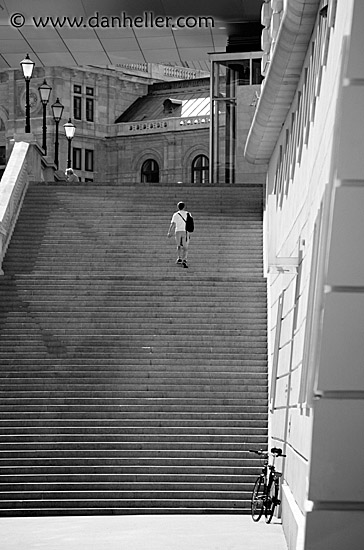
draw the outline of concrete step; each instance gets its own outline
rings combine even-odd
[[[225,442],[231,438],[233,442],[240,437],[266,434],[267,429],[256,422],[256,426],[252,425],[248,427],[244,424],[236,422],[233,430],[231,422],[227,425],[221,421],[220,427],[215,424],[205,425],[202,421],[197,425],[188,425],[186,421],[183,423],[179,420],[164,426],[153,424],[142,419],[139,424],[132,421],[121,423],[119,427],[110,427],[106,435],[101,427],[92,427],[62,429],[52,428],[15,430],[6,432],[0,428],[1,438],[1,444],[25,442],[30,443],[48,441],[56,442],[77,441],[105,441],[122,439],[128,440],[137,436],[147,440],[153,440],[157,438],[173,440],[177,435],[181,440],[191,438],[191,441],[218,441]]]
[[[119,482],[115,480],[112,482],[95,480],[75,483],[65,481],[61,482],[41,481],[39,482],[35,481],[21,482],[17,481],[0,485],[0,496],[5,499],[9,497],[9,493],[15,490],[18,495],[23,493],[25,500],[33,499],[38,492],[47,498],[54,498],[54,495],[68,498],[76,492],[81,496],[82,493],[88,500],[93,492],[107,496],[112,495],[113,499],[117,493],[122,493],[122,498],[127,498],[127,494],[137,492],[140,496],[144,491],[147,483],[150,491],[158,497],[162,497],[161,492],[165,497],[172,492],[176,494],[182,490],[183,493],[189,492],[197,496],[197,493],[203,493],[211,491],[216,493],[220,492],[226,495],[235,491],[241,491],[241,481],[243,478],[246,485],[243,492],[247,494],[248,499],[251,492],[255,481],[254,477],[241,476],[239,480],[219,482],[210,477],[207,481],[197,478],[193,481],[183,481],[180,477],[176,483],[174,480],[168,481],[162,479],[156,480],[150,475],[145,481],[139,480],[132,480]]]
[[[182,513],[230,513],[249,513],[250,507],[250,499],[238,501],[225,499],[220,501],[215,499],[209,501],[201,500],[192,500],[188,498],[184,499],[158,500],[149,498],[145,499],[122,500],[118,498],[104,501],[99,498],[95,500],[76,500],[54,501],[44,500],[24,501],[1,501],[0,515],[3,517],[30,516],[32,511],[36,516],[61,515],[90,515],[111,514],[116,515],[161,513],[159,514]]]
[[[4,385],[9,384],[15,388],[27,381],[30,387],[42,385],[58,385],[64,387],[68,385],[79,385],[86,388],[88,384],[96,385],[100,390],[118,384],[122,387],[129,387],[135,385],[152,384],[170,386],[181,385],[204,385],[209,384],[220,387],[228,387],[232,385],[244,389],[253,385],[266,384],[268,378],[265,372],[231,372],[227,371],[214,374],[206,371],[201,373],[194,371],[181,372],[177,371],[164,373],[163,371],[149,369],[145,371],[141,370],[135,373],[131,370],[113,371],[103,371],[101,376],[100,371],[86,371],[74,373],[69,371],[46,373],[41,371],[31,372],[24,371],[8,372],[1,370],[0,379]]]
[[[231,453],[231,456],[235,456],[237,444],[244,448],[244,445],[258,446],[266,434],[239,436],[229,442],[224,439],[190,437],[166,436],[147,437],[138,433],[138,436],[123,437],[119,439],[97,440],[93,439],[87,440],[56,441],[49,442],[41,440],[35,442],[23,441],[12,441],[0,445],[1,455],[5,458],[16,455],[20,450],[23,457],[32,455],[35,461],[38,457],[50,455],[64,456],[64,453],[84,453],[92,452],[94,456],[100,452],[106,454],[118,453],[118,456],[123,456],[123,453],[133,453],[132,456],[138,456],[134,453],[156,452],[160,455],[165,452],[176,453],[182,452],[189,453]]]
[[[159,476],[163,478],[167,477],[174,480],[180,478],[184,482],[198,478],[202,480],[207,476],[216,477],[229,480],[233,476],[252,476],[256,479],[259,466],[256,460],[243,459],[240,463],[235,461],[231,466],[218,464],[215,460],[212,464],[200,463],[194,464],[189,460],[187,465],[173,462],[160,464],[149,463],[147,471],[144,462],[140,464],[129,464],[123,461],[118,465],[114,460],[114,465],[110,462],[106,465],[91,465],[87,462],[76,469],[73,465],[48,464],[18,466],[8,466],[3,469],[5,481],[12,478],[19,479],[23,476],[27,479],[47,480],[48,478],[78,481],[78,478],[81,483],[85,480],[89,481],[95,477],[99,479],[113,479],[117,481],[122,476],[131,476],[133,480],[147,474],[152,478]]]
[[[1,405],[3,418],[7,414],[16,414],[19,409],[17,403],[22,406],[22,410],[26,411],[25,407],[32,407],[35,414],[44,414],[45,421],[48,413],[52,416],[58,407],[63,416],[59,415],[59,420],[70,418],[78,411],[83,419],[91,418],[106,419],[139,418],[148,418],[149,412],[152,418],[177,418],[179,414],[182,418],[190,418],[191,414],[205,418],[210,418],[208,414],[215,415],[217,421],[224,418],[230,420],[229,415],[233,418],[245,418],[244,414],[252,414],[254,419],[256,413],[265,420],[267,413],[265,406],[265,401],[245,400],[242,404],[240,399],[231,398],[227,400],[222,400],[205,396],[204,399],[192,398],[179,401],[172,397],[162,399],[145,397],[144,400],[130,398],[121,400],[117,398],[106,398],[101,402],[88,398],[81,400],[70,396],[65,398],[53,397],[43,403],[40,395],[36,401],[30,400],[26,397],[12,397],[4,398],[4,405]],[[3,408],[8,407],[8,413]],[[45,407],[49,402],[49,408]]]
[[[76,483],[84,484],[84,487],[90,486],[94,488],[101,484],[106,489],[111,490],[116,483],[125,487],[130,486],[147,483],[158,484],[164,484],[170,486],[179,482],[187,485],[211,483],[215,485],[228,486],[232,486],[243,483],[254,483],[256,478],[255,474],[244,473],[247,469],[237,473],[232,473],[228,475],[214,474],[186,474],[160,473],[156,472],[152,473],[123,473],[97,474],[90,472],[86,474],[79,474],[76,481],[75,475],[70,472],[66,473],[52,474],[51,473],[42,475],[37,474],[13,475],[8,475],[6,481],[0,478],[1,490],[8,491],[9,484],[17,484],[18,489],[23,491],[34,486],[34,490],[50,486],[61,489],[64,483],[71,488]]]

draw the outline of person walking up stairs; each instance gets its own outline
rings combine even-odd
[[[187,260],[189,243],[190,243],[190,234],[187,230],[187,219],[191,217],[190,213],[185,210],[185,203],[181,201],[177,203],[178,211],[173,214],[170,226],[168,232],[167,237],[170,238],[174,234],[177,247],[177,251],[178,255],[176,263],[182,265],[184,268],[188,268]]]

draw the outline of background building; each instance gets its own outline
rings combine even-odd
[[[130,64],[123,68],[67,67],[35,68],[30,84],[30,98],[31,130],[37,143],[42,144],[42,108],[38,88],[45,80],[52,89],[47,109],[47,151],[49,163],[54,161],[56,124],[53,118],[51,106],[58,98],[64,107],[62,119],[59,124],[59,170],[64,173],[67,162],[68,145],[63,126],[69,118],[77,128],[72,143],[71,165],[83,181],[92,181],[134,183],[145,181],[160,182],[208,183],[216,174],[216,164],[220,165],[220,176],[214,182],[240,183],[263,182],[264,172],[245,161],[242,152],[253,115],[260,81],[260,58],[244,53],[244,59],[235,61],[234,68],[230,69],[223,60],[216,64],[219,72],[218,95],[221,99],[234,91],[228,102],[233,101],[234,117],[226,99],[218,104],[219,115],[215,127],[215,143],[219,143],[219,154],[215,163],[215,174],[210,175],[210,78],[207,72],[152,64],[143,66]],[[14,135],[24,133],[25,101],[25,83],[21,70],[4,70],[0,70],[0,167],[4,166]],[[232,87],[231,73],[237,75],[254,61],[256,69],[251,77],[249,71],[245,78],[236,78]],[[230,155],[233,149],[235,154],[231,157],[229,171],[235,175],[225,175],[225,155]]]

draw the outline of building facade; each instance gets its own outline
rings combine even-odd
[[[215,179],[210,172],[211,119],[210,76],[194,70],[143,64],[131,64],[117,68],[35,67],[30,83],[30,103],[31,131],[37,143],[42,144],[43,109],[37,88],[45,81],[52,89],[46,112],[47,158],[51,164],[58,157],[59,178],[63,176],[69,162],[82,181],[94,181],[129,184],[142,182],[225,183],[263,183],[265,171],[250,164],[244,158],[243,149],[253,115],[261,76],[257,68],[260,58],[253,60],[252,54],[243,54],[250,64],[255,63],[254,75],[235,81],[233,102],[236,113],[233,127],[230,112],[225,102],[219,104],[218,131],[215,143],[219,144],[221,172],[222,176]],[[24,133],[25,109],[25,83],[21,70],[0,70],[0,170],[4,169],[14,135]],[[70,154],[63,126],[70,119],[76,127]],[[51,108],[58,98],[64,108],[62,118],[57,128]],[[224,170],[230,150],[234,150],[234,178],[225,176]],[[226,71],[221,76],[219,93],[222,97],[233,90],[231,84],[227,84]],[[240,61],[243,68],[247,60]],[[56,141],[59,151],[56,155]]]
[[[94,180],[95,162],[95,150],[97,143],[107,135],[109,125],[114,122],[117,114],[124,111],[139,97],[147,93],[148,85],[152,80],[148,77],[136,76],[109,69],[90,69],[62,67],[35,67],[30,84],[30,103],[31,131],[38,143],[42,144],[42,106],[39,95],[38,88],[45,80],[52,88],[50,100],[47,106],[47,152],[51,161],[54,157],[55,131],[56,124],[53,119],[51,106],[58,98],[64,107],[62,119],[59,123],[59,167],[63,172],[66,168],[68,144],[62,126],[70,118],[77,128],[72,144],[73,152],[72,164],[75,164],[82,180]],[[21,70],[0,70],[0,144],[8,153],[10,141],[16,133],[24,133],[25,107],[25,83]]]
[[[128,184],[144,182],[157,183],[179,182],[190,183],[208,183],[210,108],[209,94],[210,90],[210,78],[183,81],[176,81],[156,83],[148,87],[148,94],[138,100],[117,118],[114,124],[109,126],[107,139],[101,142],[97,157],[100,163],[99,178],[111,182],[122,182]]]
[[[364,5],[361,0],[320,0],[308,2],[271,0],[264,3],[262,9],[262,46],[264,50],[262,65],[265,78],[245,149],[246,158],[257,166],[268,162],[264,223],[265,257],[269,310],[270,418],[271,443],[282,447],[287,457],[283,462],[282,521],[289,549],[332,550],[346,548],[361,549],[364,544],[364,483],[361,469],[364,441],[361,435],[364,415],[364,266],[362,250],[364,189],[364,170],[362,149],[364,140],[364,65],[362,60]]]

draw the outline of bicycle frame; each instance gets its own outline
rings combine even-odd
[[[283,454],[281,449],[276,448],[272,448],[270,453],[273,457],[272,463],[269,465],[269,453],[262,450],[251,450],[249,451],[264,457],[264,464],[261,472],[255,483],[251,500],[251,513],[254,521],[259,521],[264,513],[266,519],[266,523],[270,523],[274,514],[275,509],[281,502],[279,498],[279,480],[282,475],[282,473],[276,471],[275,464],[276,458],[287,456]]]

